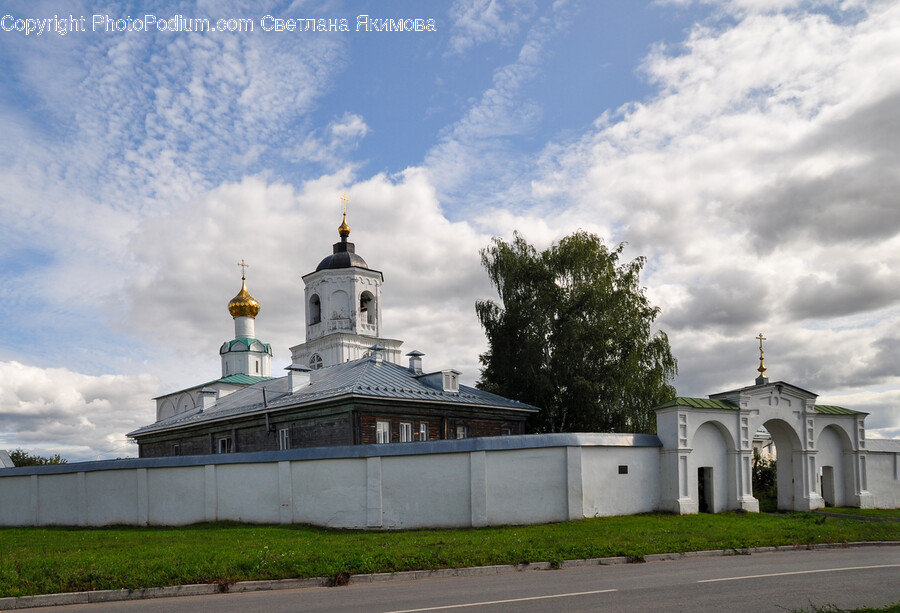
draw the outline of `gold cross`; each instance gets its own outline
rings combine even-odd
[[[763,341],[768,339],[766,337],[765,338],[761,332],[758,337],[755,338],[759,340],[760,352],[763,353]]]
[[[767,379],[765,372],[767,369],[764,363],[763,344],[762,346],[763,341],[768,339],[761,334],[755,339],[759,340],[760,348],[760,365],[758,369],[757,369],[760,374],[760,379],[764,380]]]
[[[245,268],[249,267],[249,264],[246,264],[243,258],[237,265],[241,267],[242,269],[242,279],[246,278],[245,277]]]
[[[340,197],[341,202],[342,200],[343,208],[343,213],[346,214],[347,210],[347,206],[350,200],[349,199],[346,195],[345,191]]]

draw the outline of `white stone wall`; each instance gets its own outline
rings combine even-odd
[[[877,440],[869,439],[867,442],[868,450],[865,469],[867,477],[868,490],[872,493],[874,508],[900,508],[900,439],[888,440]]]
[[[0,526],[51,525],[184,525],[198,522],[227,520],[254,523],[305,523],[330,527],[396,529],[542,523],[595,516],[654,511],[658,498],[658,439],[654,436],[557,434],[240,454],[96,462],[0,471]],[[628,465],[628,474],[618,475],[619,465]]]
[[[544,523],[589,517],[667,510],[683,512],[693,493],[663,472],[678,469],[679,450],[663,450],[656,435],[554,434],[295,450],[281,452],[108,461],[0,470],[0,526],[57,525],[184,525],[206,521],[235,521],[253,523],[304,523],[329,527],[395,529]],[[900,441],[871,441],[864,470],[875,507],[900,509]],[[699,442],[709,434],[709,443],[685,453],[695,480],[698,465],[716,468],[714,509],[735,508],[733,484],[718,482],[736,457],[727,453],[724,433],[707,422],[708,428],[697,428]],[[838,464],[834,442],[824,445],[822,460]],[[854,454],[843,454],[844,470]],[[679,508],[670,508],[680,499],[687,501]]]

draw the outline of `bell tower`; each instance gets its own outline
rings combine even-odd
[[[315,369],[365,357],[369,347],[376,343],[385,347],[384,359],[396,363],[400,361],[400,347],[402,341],[382,338],[382,272],[370,268],[365,260],[356,252],[354,243],[349,242],[350,229],[345,209],[341,224],[338,228],[339,242],[333,244],[333,253],[322,260],[314,272],[302,276],[305,287],[306,342],[291,348],[292,363]],[[342,196],[345,206],[348,200]]]

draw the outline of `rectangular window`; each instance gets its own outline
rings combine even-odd
[[[412,422],[401,422],[399,425],[400,442],[412,442]]]
[[[257,360],[253,363],[255,363],[255,371],[258,375],[259,371],[259,361]]]
[[[283,428],[279,430],[279,450],[286,450],[291,448],[290,429],[288,428]]]
[[[390,443],[390,421],[382,421],[378,420],[376,424],[376,443],[379,444]]]
[[[502,427],[501,430],[501,436],[507,436],[511,435],[511,429],[507,427]]]
[[[419,441],[425,441],[429,440],[428,437],[428,424],[425,422],[421,422],[419,426]]]
[[[618,474],[628,474],[628,466],[626,465],[619,465],[618,468]]]
[[[459,439],[463,439],[467,437],[467,430],[466,426],[462,425],[457,425],[456,428],[456,438]]]
[[[176,443],[171,445],[172,456],[179,456],[181,455],[180,444]]]
[[[228,453],[232,453],[233,447],[233,442],[231,437],[226,437],[218,439],[218,453],[223,454]]]

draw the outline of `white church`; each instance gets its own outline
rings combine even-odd
[[[699,398],[679,397],[656,409],[657,434],[579,433],[524,435],[524,421],[536,408],[459,384],[457,370],[423,371],[423,353],[411,350],[408,365],[401,365],[401,341],[381,337],[382,273],[370,268],[348,240],[350,229],[344,217],[333,251],[303,278],[306,341],[291,348],[292,360],[284,376],[271,376],[271,347],[257,338],[255,323],[261,306],[250,294],[243,274],[240,292],[227,304],[235,325],[235,338],[220,346],[222,378],[157,398],[157,421],[128,434],[140,444],[141,458],[17,468],[0,463],[0,526],[55,525],[182,525],[200,522],[300,523],[340,528],[393,529],[529,524],[658,511],[677,513],[760,511],[752,486],[753,441],[763,431],[777,450],[777,507],[784,510],[813,511],[827,506],[900,508],[900,440],[867,440],[864,413],[838,406],[816,404],[816,394],[786,381],[768,381],[761,336],[759,373],[752,385]]]

